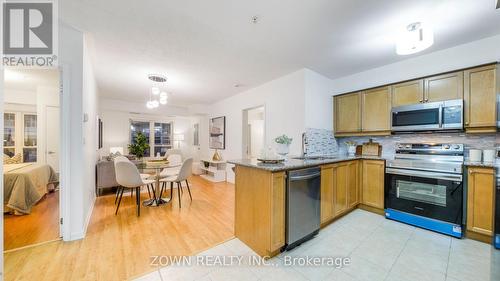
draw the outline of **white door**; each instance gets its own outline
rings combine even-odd
[[[60,135],[60,115],[59,107],[51,106],[47,106],[46,109],[46,145],[46,163],[54,168],[57,174],[59,171],[59,157]]]

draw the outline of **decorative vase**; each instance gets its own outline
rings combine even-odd
[[[218,150],[216,149],[213,156],[212,155],[212,160],[215,161],[221,161],[222,159],[222,158],[218,152]]]
[[[356,152],[356,146],[349,146],[348,145],[347,150],[349,156],[354,156]]]
[[[286,158],[286,157],[289,152],[289,144],[280,144],[278,143],[277,145],[276,152],[281,155],[285,158]]]

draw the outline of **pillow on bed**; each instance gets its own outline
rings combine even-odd
[[[13,157],[9,157],[9,156],[4,154],[4,157],[3,164],[18,164],[22,163],[22,157],[21,153],[17,153],[19,154],[15,154]]]

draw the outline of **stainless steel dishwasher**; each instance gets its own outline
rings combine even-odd
[[[286,201],[286,243],[285,250],[291,249],[299,245],[303,242],[314,237],[319,232],[320,224],[320,199],[321,171],[319,167],[314,167],[297,170],[292,170],[287,172]]]

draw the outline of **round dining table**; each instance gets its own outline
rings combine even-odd
[[[141,173],[151,174],[151,175],[155,180],[155,191],[153,194],[153,198],[144,201],[143,206],[153,207],[160,206],[166,204],[170,202],[171,198],[160,198],[160,174],[163,169],[168,168],[172,168],[181,166],[181,164],[165,163],[159,164],[155,163],[153,164],[149,164],[146,162],[142,162],[137,164],[136,165],[138,169]]]

